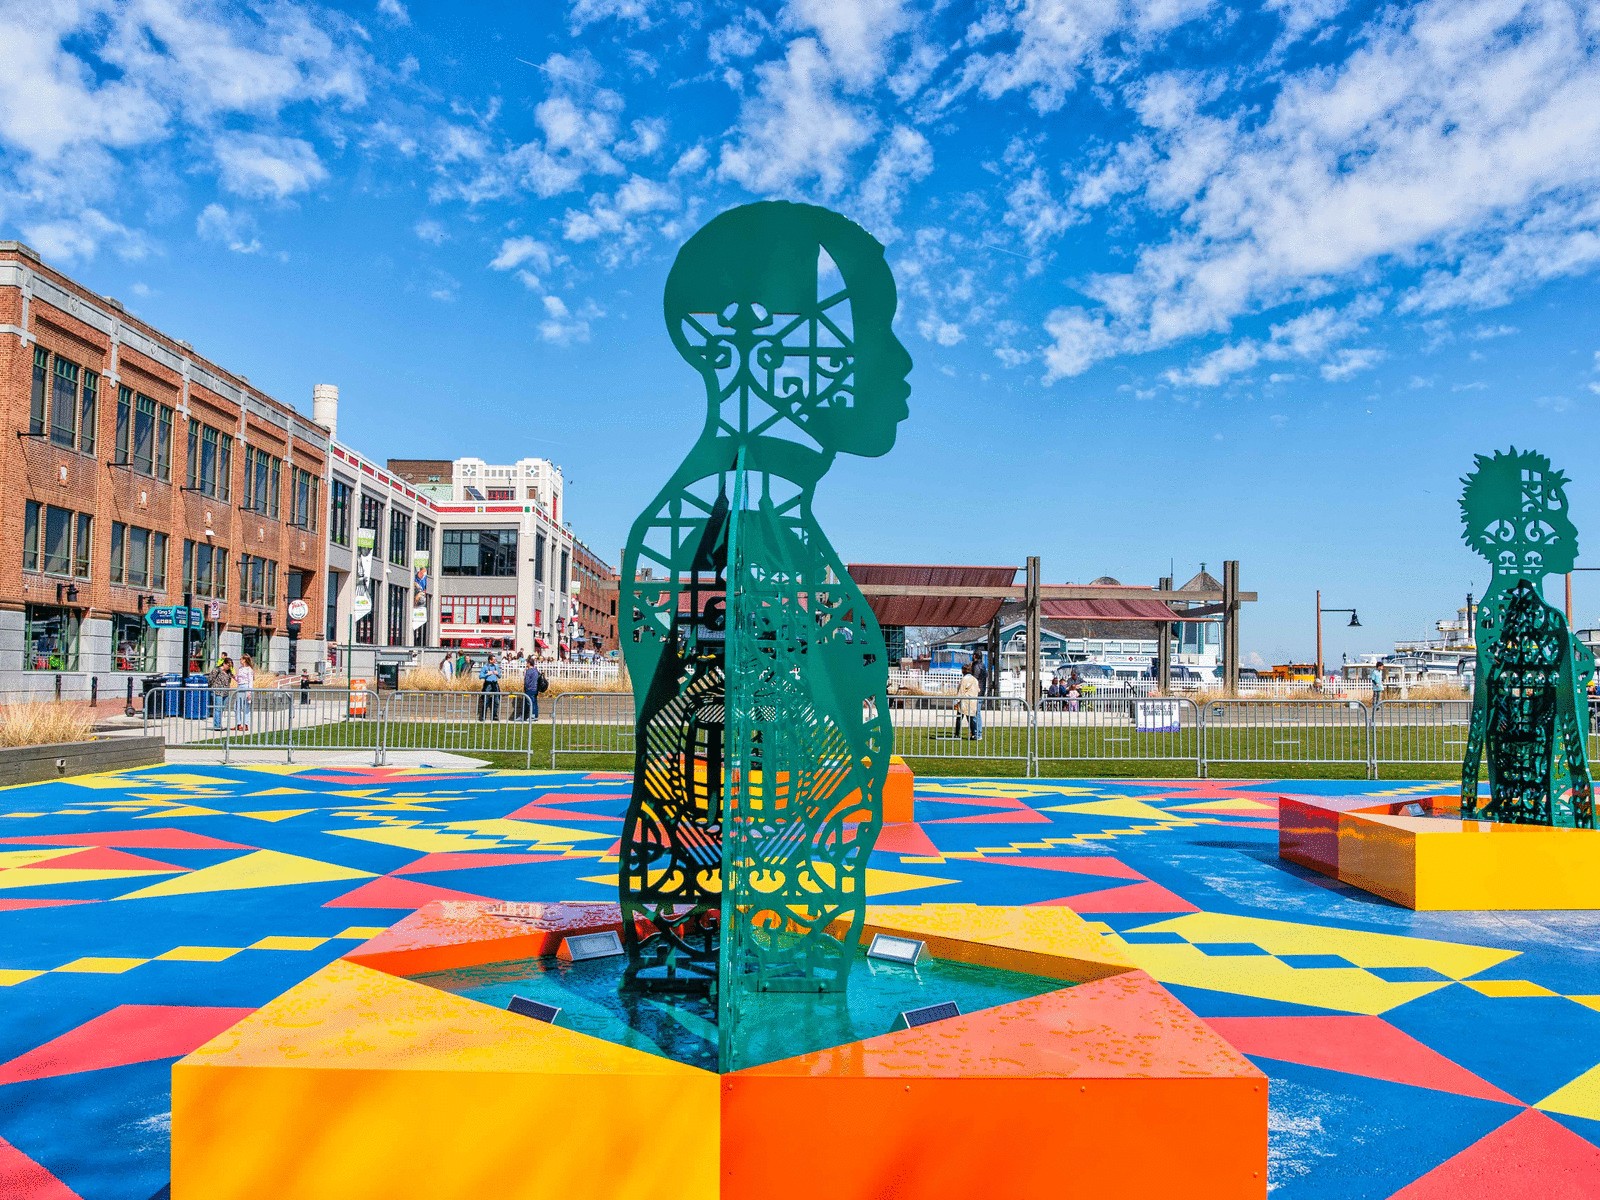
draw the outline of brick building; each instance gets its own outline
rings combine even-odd
[[[574,638],[575,648],[603,653],[618,649],[617,618],[618,574],[581,541],[574,540],[574,612],[578,631]]]
[[[190,636],[192,662],[212,662],[220,651],[251,654],[273,672],[321,662],[323,648],[328,436],[313,422],[172,338],[56,271],[20,243],[0,241],[0,408],[9,434],[0,439],[0,467],[7,489],[0,511],[0,693],[82,695],[96,682],[101,694],[121,695],[127,679],[182,669],[183,624],[204,621]],[[303,599],[307,616],[291,623],[287,606]]]

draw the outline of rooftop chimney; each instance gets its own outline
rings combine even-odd
[[[333,384],[315,384],[313,390],[313,421],[327,431],[330,441],[336,440],[339,391],[338,386]]]

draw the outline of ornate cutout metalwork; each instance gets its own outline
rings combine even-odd
[[[812,514],[814,490],[838,454],[883,455],[908,411],[910,357],[893,332],[896,291],[881,245],[860,227],[825,208],[766,201],[736,208],[712,220],[683,246],[668,277],[663,308],[674,345],[703,380],[708,404],[706,426],[684,461],[633,527],[624,556],[623,650],[634,681],[638,744],[632,800],[625,823],[619,880],[630,986],[670,989],[718,986],[723,1065],[736,1062],[739,998],[771,990],[842,991],[864,916],[866,861],[881,826],[881,793],[890,751],[886,652],[877,623]]]
[[[1461,504],[1465,542],[1489,562],[1493,580],[1476,613],[1477,663],[1470,729],[1462,776],[1462,816],[1514,823],[1595,827],[1593,788],[1587,757],[1587,686],[1594,673],[1594,657],[1572,634],[1562,613],[1545,602],[1540,591],[1545,575],[1569,572],[1577,558],[1577,532],[1568,515],[1564,476],[1542,454],[1512,450],[1476,459],[1475,470],[1465,478]],[[1479,767],[1486,753],[1491,795],[1488,804],[1478,807]]]

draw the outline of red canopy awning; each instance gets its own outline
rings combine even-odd
[[[938,626],[970,627],[986,625],[996,616],[1003,602],[1001,597],[991,599],[959,597],[894,596],[868,596],[868,603],[881,626]],[[1015,567],[899,564],[849,564],[846,570],[857,584],[917,586],[1013,587],[1019,569]]]
[[[1040,604],[1041,616],[1046,619],[1145,622],[1163,622],[1173,620],[1174,614],[1167,604],[1146,596],[1120,599],[1042,600]],[[1149,591],[1141,588],[1129,591]]]

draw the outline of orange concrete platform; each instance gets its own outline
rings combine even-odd
[[[1465,820],[1456,816],[1454,796],[1414,797],[1374,805],[1370,797],[1281,797],[1279,857],[1414,910],[1483,910],[1600,909],[1600,831]],[[1408,815],[1402,810],[1419,804],[1426,815]]]
[[[882,801],[884,823],[905,823],[915,821],[914,784],[914,773],[901,756],[891,756],[889,769],[883,786]]]
[[[483,1005],[392,975],[550,954],[568,933],[616,927],[616,906],[549,904],[519,909],[525,919],[491,913],[489,903],[444,902],[427,907],[318,973],[175,1065],[172,1200],[391,1200],[396,1197],[627,1200],[654,1193],[680,1200],[948,1200],[988,1194],[1023,1200],[1115,1194],[1122,1200],[1258,1200],[1265,1196],[1267,1085],[1263,1075],[1149,976],[1131,966],[1122,943],[1066,908],[988,908],[972,905],[870,906],[866,929],[923,938],[934,955],[1044,975],[1076,986],[936,1023],[722,1076]],[[853,1132],[801,1157],[774,1151],[774,1130],[821,1127]],[[669,1143],[640,1133],[670,1113]]]

